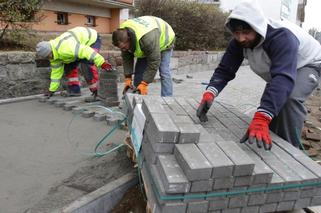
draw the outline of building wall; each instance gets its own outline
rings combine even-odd
[[[53,11],[44,10],[40,12],[43,17],[44,17],[41,22],[38,23],[33,25],[33,29],[38,31],[51,32],[62,32],[77,26],[87,26],[86,23],[86,19],[85,15],[81,14],[69,14],[68,17],[68,22],[71,24],[65,25],[61,25],[56,23],[57,19],[57,14]],[[95,27],[91,26],[90,27],[97,30],[100,33],[110,33],[112,29],[111,28],[111,23],[112,18],[100,17],[96,17],[96,25]]]

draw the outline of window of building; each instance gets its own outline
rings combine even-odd
[[[68,13],[62,12],[57,12],[57,19],[56,23],[60,25],[67,25],[68,23]]]
[[[96,26],[96,17],[94,16],[86,16],[86,21],[87,19],[86,25],[88,26],[92,26],[92,27]]]

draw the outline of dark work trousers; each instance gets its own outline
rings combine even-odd
[[[321,65],[308,65],[297,70],[297,75],[295,84],[292,92],[289,98],[277,116],[273,118],[272,122],[270,124],[270,129],[279,136],[293,145],[293,146],[298,147],[300,146],[300,142],[301,134],[303,126],[307,113],[306,107],[304,105],[305,100],[310,96],[314,89],[318,86],[320,79]]]

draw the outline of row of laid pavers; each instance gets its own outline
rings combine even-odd
[[[150,196],[155,198],[148,198],[158,212],[270,212],[296,209],[321,204],[321,192],[319,183],[321,179],[320,166],[306,156],[302,152],[291,147],[277,136],[273,135],[274,146],[271,151],[267,152],[252,145],[235,143],[236,139],[241,137],[248,125],[249,119],[233,108],[217,103],[212,107],[209,113],[209,122],[200,124],[195,114],[195,110],[197,106],[197,101],[191,98],[179,97],[175,98],[169,97],[164,98],[152,96],[143,96],[128,94],[125,99],[128,107],[128,123],[130,127],[133,116],[134,107],[141,107],[146,119],[144,130],[142,146],[142,154],[144,161],[142,169],[146,184],[150,183],[150,187],[154,189]],[[304,183],[307,187],[302,187]],[[271,187],[275,187],[272,191]]]

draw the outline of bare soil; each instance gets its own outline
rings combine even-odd
[[[308,110],[308,115],[306,120],[304,129],[303,130],[302,139],[301,141],[305,148],[307,153],[311,158],[320,163],[321,161],[321,140],[320,142],[321,136],[321,90],[319,86],[313,93],[306,102],[305,104]]]
[[[147,205],[146,201],[146,197],[143,191],[145,189],[141,189],[141,187],[139,184],[129,189],[131,190],[128,190],[122,199],[114,208],[111,212],[114,213],[145,213],[146,211],[146,205]]]

